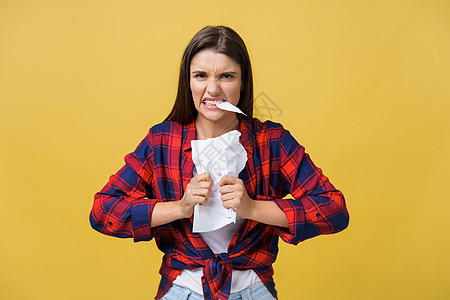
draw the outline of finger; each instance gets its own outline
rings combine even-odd
[[[212,183],[213,181],[211,175],[208,173],[202,173],[200,174],[199,174],[192,179],[196,182],[203,181],[211,182]]]
[[[219,183],[219,187],[220,186],[235,184],[237,182],[238,178],[235,177],[230,175],[224,175],[221,179]]]
[[[208,193],[209,195],[209,190],[204,188],[195,188],[195,187],[190,189],[191,195],[196,196],[201,196],[205,197]]]
[[[226,185],[219,187],[219,192],[223,195],[230,193],[234,191],[234,186],[232,185]]]
[[[204,197],[200,196],[195,196],[193,200],[194,200],[195,203],[203,206],[207,204],[208,200]]]
[[[203,197],[208,200],[210,198],[211,190],[212,189],[201,188],[197,188],[192,190],[194,191],[190,194],[193,196],[198,196]]]
[[[206,189],[211,189],[213,183],[205,181],[201,181],[199,182],[194,182],[189,184],[191,188]]]
[[[233,194],[229,193],[221,196],[221,200],[224,202],[229,201],[234,199],[234,198]]]
[[[223,204],[222,204],[224,208],[228,209],[231,208],[234,210],[236,210],[236,203],[233,201],[225,201],[227,202],[223,202]]]
[[[208,188],[207,193],[205,196],[205,197],[208,201],[210,198],[211,193],[211,189],[209,189]]]

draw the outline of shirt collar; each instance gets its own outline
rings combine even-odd
[[[241,133],[240,140],[241,144],[242,144],[248,153],[253,153],[254,135],[252,128],[252,121],[246,120],[239,120],[239,132]],[[183,135],[182,150],[183,152],[187,150],[191,149],[191,141],[196,139],[195,119],[189,123],[183,124]]]

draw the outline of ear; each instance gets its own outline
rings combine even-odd
[[[244,83],[242,83],[241,86],[240,91],[243,91],[244,89]]]

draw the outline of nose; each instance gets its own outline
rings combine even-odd
[[[207,90],[208,94],[212,96],[216,96],[220,95],[221,89],[218,81],[214,79],[213,79],[208,82]]]

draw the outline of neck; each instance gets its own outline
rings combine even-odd
[[[197,136],[197,140],[204,140],[204,139],[217,137],[228,132],[232,130],[239,130],[239,120],[234,112],[234,118],[214,122],[206,119],[197,117],[195,124]]]

